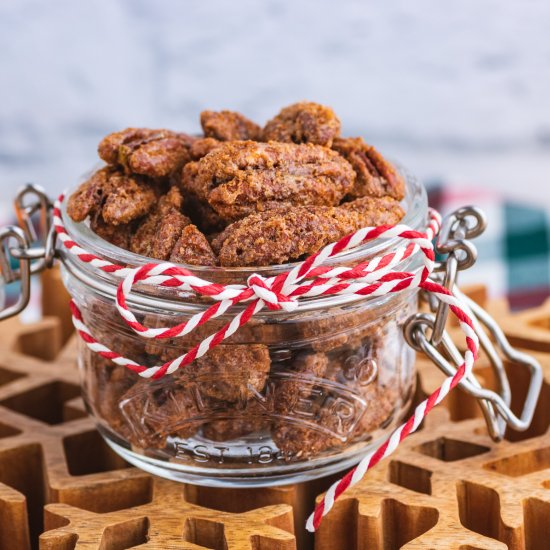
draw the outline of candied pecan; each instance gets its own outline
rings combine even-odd
[[[68,198],[67,212],[71,219],[78,222],[82,221],[89,215],[96,215],[100,212],[105,222],[112,225],[125,224],[146,214],[152,207],[156,199],[156,194],[152,185],[144,180],[125,175],[118,170],[111,167],[104,167],[93,174],[87,181],[80,185],[74,193]]]
[[[171,262],[191,264],[192,265],[217,265],[217,258],[204,234],[201,233],[196,226],[191,224],[184,227],[182,232],[172,251],[169,259]]]
[[[344,345],[348,342],[349,334],[352,329],[349,325],[350,314],[346,312],[339,313],[331,311],[331,316],[318,316],[310,321],[301,323],[297,326],[300,332],[302,339],[310,345],[312,349],[318,352],[326,352]]]
[[[322,378],[327,370],[328,364],[328,357],[323,353],[314,353],[302,352],[295,359],[291,368],[284,368],[282,371],[283,375],[277,381],[275,385],[276,390],[275,405],[277,412],[285,414],[291,414],[299,400],[309,396],[318,378]]]
[[[212,208],[206,200],[200,198],[193,192],[181,184],[181,179],[177,183],[184,191],[186,195],[185,208],[186,213],[200,229],[206,233],[218,232],[225,228],[227,224]],[[185,173],[185,178],[194,179],[198,172],[199,162],[190,162],[185,166],[182,174],[182,178]]]
[[[213,150],[219,147],[223,143],[217,139],[209,137],[196,139],[191,146],[190,151],[191,157],[194,161],[198,160],[206,155]]]
[[[169,376],[164,379],[155,381],[141,379],[125,393],[120,396],[119,408],[130,430],[128,437],[131,443],[144,448],[162,448],[166,446],[166,439],[171,436],[186,438],[190,437],[200,428],[200,423],[197,419],[199,411],[195,397],[177,376]]]
[[[311,380],[309,392],[302,387],[299,394],[285,393],[277,394],[276,401],[291,404],[280,411],[289,419],[295,418],[294,422],[279,421],[274,424],[272,435],[273,439],[281,451],[290,458],[296,459],[310,457],[329,449],[342,447],[353,441],[363,441],[372,437],[373,432],[388,426],[394,419],[394,413],[399,404],[399,388],[394,377],[389,376],[384,383],[380,379],[377,363],[373,357],[377,347],[371,343],[362,347],[354,345],[336,354],[332,353],[325,356],[329,368],[324,369],[319,378]],[[309,426],[299,423],[300,415],[296,415],[294,406],[305,407],[304,402],[313,392],[316,382],[319,386],[319,394],[325,396],[319,409],[315,409],[313,400],[307,407],[314,425]],[[359,401],[347,401],[346,397],[350,393],[362,398],[363,404]],[[316,354],[312,357],[318,357],[324,354]]]
[[[306,144],[299,145],[288,143],[261,143],[250,141],[226,142],[195,163],[191,163],[184,167],[181,184],[185,190],[194,194],[200,199],[208,202],[221,217],[228,220],[235,220],[255,212],[267,210],[274,206],[309,205],[337,205],[352,187],[355,175],[350,164],[337,153],[321,146]]]
[[[267,346],[260,344],[250,344],[248,345],[219,345],[209,350],[207,354],[197,360],[185,369],[194,373],[202,394],[212,398],[232,402],[248,398],[254,393],[262,390],[269,372],[271,362]]]
[[[145,345],[145,352],[151,356],[156,356],[163,361],[167,361],[175,358],[184,352],[183,348],[178,347],[175,351],[174,339],[163,339],[147,338]],[[159,328],[167,326],[169,323],[160,316],[156,314],[144,315],[143,321],[143,325],[149,328]]]
[[[168,259],[185,226],[191,223],[190,219],[180,212],[183,203],[183,199],[177,187],[172,187],[168,193],[160,198],[155,207],[141,223],[131,239],[130,250],[135,253],[161,260]]]
[[[224,110],[217,112],[206,110],[201,113],[200,120],[205,136],[222,141],[251,140],[257,140],[261,138],[262,131],[259,126],[238,112]]]
[[[194,139],[186,134],[165,130],[159,130],[143,128],[128,128],[121,131],[110,134],[101,141],[98,147],[99,156],[106,162],[110,164],[120,164],[127,172],[145,175],[156,178],[165,177],[179,169],[182,165],[190,160],[189,149]]]
[[[105,167],[96,171],[71,194],[67,202],[67,213],[72,220],[76,222],[81,222],[85,220],[88,215],[98,212],[101,208],[111,188],[109,181],[111,175],[115,172],[113,168],[109,167]]]
[[[340,121],[331,108],[312,102],[300,102],[283,108],[277,116],[268,121],[263,131],[263,141],[270,141],[302,143],[311,143],[330,147],[334,138],[340,134]]]
[[[357,175],[354,186],[349,193],[350,198],[369,196],[379,197],[388,195],[398,200],[403,200],[405,192],[405,184],[403,179],[394,167],[372,146],[366,143],[361,137],[355,138],[336,138],[331,146],[350,162]]]
[[[266,212],[251,215],[232,224],[212,241],[213,251],[219,251],[219,258],[221,266],[260,266],[278,264],[297,259],[316,252],[324,246],[362,227],[396,223],[403,217],[403,211],[398,202],[388,197],[380,198],[363,197],[340,207],[331,207],[315,206],[311,207],[297,206],[284,211]]]
[[[117,174],[110,177],[109,181],[112,186],[111,191],[107,196],[102,209],[102,217],[105,222],[112,225],[125,224],[141,217],[148,213],[156,201],[157,196],[151,185],[142,182],[126,175]]]
[[[341,308],[332,307],[329,314],[316,314],[295,325],[300,340],[317,352],[331,352],[335,350],[344,352],[347,350],[360,348],[364,346],[371,346],[374,340],[378,338],[378,334],[380,327],[379,308],[374,315],[371,308],[362,306],[358,302],[355,307],[345,306]]]
[[[272,397],[264,402],[260,399],[249,399],[244,410],[228,408],[228,414],[231,418],[217,420],[204,425],[203,432],[206,437],[215,441],[225,441],[246,435],[252,432],[260,431],[270,426],[272,416],[291,415],[300,400],[307,399],[318,381],[323,377],[328,365],[328,359],[326,354],[302,352],[297,357],[292,366],[292,370],[283,369],[280,375],[274,377],[275,383]],[[291,453],[295,450],[285,446],[285,450]],[[284,438],[288,437],[285,431]],[[321,439],[325,439],[323,433]]]
[[[80,306],[83,318],[85,323],[90,329],[96,339],[111,350],[124,356],[138,361],[142,360],[145,353],[145,339],[136,334],[126,323],[122,317],[118,314],[115,303],[111,300],[107,299],[96,299],[86,304],[85,307]]]

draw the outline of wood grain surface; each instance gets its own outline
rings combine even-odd
[[[487,303],[515,344],[533,351],[545,370],[545,382],[532,427],[525,433],[510,432],[499,445],[489,440],[475,400],[455,390],[441,407],[431,413],[421,430],[404,442],[395,454],[368,474],[364,480],[341,497],[314,538],[305,532],[304,524],[316,498],[334,480],[326,479],[299,485],[258,489],[212,489],[174,483],[153,477],[127,465],[106,446],[83,408],[76,365],[76,343],[67,323],[66,298],[60,291],[58,275],[49,274],[44,282],[52,291],[45,306],[46,318],[30,326],[13,319],[0,324],[0,550],[147,549],[337,550],[372,549],[511,549],[542,550],[550,547],[550,306],[512,316],[503,303]],[[426,359],[419,357],[419,399],[437,386],[443,377]],[[518,411],[527,388],[528,377],[517,365],[506,364],[514,393],[513,407]],[[487,386],[495,384],[488,363],[483,357],[475,370]],[[487,298],[479,287],[470,290],[482,302]]]

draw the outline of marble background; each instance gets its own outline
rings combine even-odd
[[[262,123],[286,104],[303,98],[331,104],[340,115],[346,134],[361,134],[427,181],[440,177],[465,185],[486,186],[533,200],[547,194],[550,172],[550,3],[546,0],[377,1],[283,0],[186,0],[90,0],[82,3],[71,0],[1,0],[0,9],[0,192],[5,199],[21,182],[34,181],[55,192],[73,183],[96,162],[95,149],[100,136],[129,125],[198,130],[198,114],[203,108],[240,110]]]

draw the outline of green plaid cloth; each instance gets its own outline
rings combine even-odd
[[[461,206],[473,204],[485,210],[488,221],[488,227],[484,234],[474,241],[479,253],[478,260],[470,270],[460,274],[461,284],[482,283],[488,286],[491,296],[507,296],[512,309],[522,309],[537,306],[550,296],[550,205],[523,204],[502,199],[494,192],[456,185],[429,185],[429,201],[431,206],[437,209],[444,215]]]

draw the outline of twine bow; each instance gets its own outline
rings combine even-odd
[[[188,334],[211,319],[227,314],[236,306],[240,305],[239,311],[221,329],[210,335],[184,354],[161,365],[150,367],[142,365],[111,350],[96,340],[85,324],[78,306],[73,300],[70,305],[76,330],[89,348],[100,355],[132,370],[143,377],[157,379],[189,364],[232,335],[262,309],[292,311],[298,310],[302,299],[335,295],[380,296],[420,287],[449,305],[450,311],[458,318],[460,326],[466,337],[466,350],[463,363],[454,375],[447,378],[439,388],[415,409],[414,414],[377,449],[369,454],[343,478],[331,486],[308,520],[306,527],[311,531],[316,530],[323,516],[329,512],[337,498],[349,487],[357,483],[369,469],[394,451],[405,437],[416,430],[425,416],[471,371],[478,352],[479,343],[471,321],[460,301],[448,289],[428,279],[435,265],[433,239],[440,229],[441,219],[436,211],[430,210],[429,224],[425,233],[416,231],[405,225],[385,226],[363,228],[325,247],[288,271],[271,277],[254,274],[249,277],[246,285],[238,284],[222,285],[202,279],[185,268],[169,263],[151,263],[134,268],[114,264],[83,249],[67,235],[60,209],[65,195],[61,195],[54,207],[54,224],[58,237],[68,252],[83,262],[122,279],[116,292],[116,308],[126,323],[134,332],[146,338],[159,339],[174,338]],[[206,309],[192,316],[188,320],[173,327],[147,327],[140,323],[128,307],[127,300],[135,284],[161,288],[178,289],[211,298],[214,303]],[[353,266],[331,266],[326,264],[337,255],[377,239],[396,239],[398,245],[389,252]],[[396,271],[396,266],[416,253],[419,249],[422,253],[423,267],[415,272]]]

